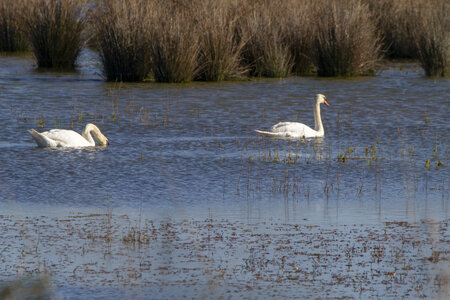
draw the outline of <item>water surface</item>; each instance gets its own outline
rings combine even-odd
[[[263,228],[267,222],[305,226],[338,227],[340,232],[346,232],[344,226],[360,226],[383,230],[388,222],[408,222],[412,224],[437,221],[444,229],[442,250],[448,256],[449,183],[448,160],[450,123],[449,118],[450,79],[425,78],[416,64],[387,64],[380,69],[376,76],[351,79],[322,79],[314,77],[293,77],[285,79],[262,79],[239,82],[176,84],[140,84],[106,83],[101,76],[101,67],[94,52],[85,51],[80,59],[78,71],[71,73],[36,71],[31,57],[0,57],[0,212],[9,220],[40,217],[62,219],[72,215],[98,213],[119,216],[127,215],[136,222],[138,218],[157,222],[170,219],[174,222],[216,220],[213,226],[221,228],[223,220],[245,226],[255,224]],[[110,140],[110,146],[106,148],[64,150],[38,149],[26,131],[31,128],[42,131],[54,128],[71,128],[80,132],[87,122],[95,123]],[[326,137],[315,140],[275,140],[259,136],[253,129],[267,129],[279,121],[297,121],[314,125],[312,106],[316,93],[326,94],[331,107],[321,107]],[[244,248],[233,258],[242,263],[249,248]],[[61,293],[75,297],[81,291],[66,288]],[[56,286],[64,285],[65,275],[56,276]],[[357,297],[358,293],[344,291],[342,296]],[[148,289],[149,283],[145,281],[140,286]],[[17,259],[10,266],[21,265]],[[67,272],[57,268],[55,274]],[[263,286],[273,292],[276,287]],[[246,294],[232,293],[236,298]],[[64,247],[64,239],[57,242]],[[56,236],[64,233],[56,230]],[[44,261],[48,254],[40,256]]]

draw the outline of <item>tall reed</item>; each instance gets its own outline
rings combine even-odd
[[[414,11],[413,20],[413,37],[417,50],[417,57],[427,76],[450,76],[450,2],[443,0],[437,0],[435,1],[421,1]]]
[[[194,79],[199,70],[197,60],[200,49],[200,41],[198,27],[196,27],[192,17],[195,13],[194,6],[190,5],[190,1],[186,0],[176,0],[170,1],[156,0],[156,2],[151,31],[151,37],[150,52],[152,63],[152,69],[154,80],[158,82],[188,82]]]
[[[375,65],[379,58],[380,48],[379,40],[367,5],[363,4],[358,0],[333,0],[333,1],[321,0],[314,19],[316,20],[315,45],[315,60],[318,76],[334,76],[365,75],[373,73]]]
[[[417,58],[417,51],[412,34],[412,25],[414,14],[413,14],[415,3],[422,0],[398,0],[394,1],[388,0],[364,0],[364,2],[368,4],[378,31],[381,37],[382,49],[386,56],[390,58]]]
[[[7,52],[24,51],[28,50],[28,45],[27,40],[24,33],[23,33],[20,15],[24,8],[23,2],[17,1],[0,0],[0,51]]]
[[[77,58],[84,44],[81,34],[86,24],[86,4],[87,0],[26,0],[27,9],[24,19],[24,25],[30,40],[37,63],[39,67],[73,68]]]
[[[284,37],[286,45],[289,45],[293,61],[293,73],[298,74],[306,74],[314,72],[313,54],[314,52],[314,31],[315,29],[313,17],[315,9],[315,0],[286,0],[281,3],[284,14],[281,16],[286,24],[284,27],[286,31]]]
[[[150,15],[153,11],[153,7],[152,2],[143,0],[112,0],[97,5],[91,18],[95,34],[95,38],[99,45],[100,55],[103,64],[105,77],[109,81],[142,81],[150,74],[151,70],[150,39],[152,24],[152,20]]]
[[[199,70],[196,80],[217,81],[226,80],[243,77],[247,70],[241,63],[242,50],[246,42],[246,37],[239,36],[237,33],[239,19],[242,18],[242,12],[241,3],[229,1],[206,0],[197,2],[198,8],[198,22],[200,38],[200,45],[198,62]]]
[[[240,25],[241,35],[248,35],[248,40],[243,50],[243,56],[244,62],[250,66],[250,75],[255,76],[278,77],[285,77],[291,75],[293,64],[293,56],[291,53],[290,45],[286,42],[285,34],[286,30],[284,19],[284,15],[287,11],[279,9],[282,5],[282,0],[275,1],[265,0],[258,0],[253,2],[248,2],[250,6],[246,16],[244,16]]]

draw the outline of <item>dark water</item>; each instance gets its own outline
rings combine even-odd
[[[298,77],[218,83],[168,84],[128,84],[104,82],[98,60],[92,52],[84,52],[77,73],[37,72],[30,57],[0,57],[0,208],[2,215],[58,217],[81,213],[112,213],[159,220],[169,218],[173,220],[224,219],[244,223],[275,222],[285,224],[312,224],[324,226],[355,225],[382,227],[388,222],[432,220],[445,223],[449,217],[449,185],[450,79],[425,78],[418,65],[405,63],[383,65],[376,76],[353,79],[321,79],[314,77]],[[87,122],[95,123],[110,140],[110,147],[104,148],[66,150],[38,149],[26,131],[31,128],[42,131],[54,128],[71,128],[80,132]],[[297,141],[262,138],[253,129],[266,129],[280,121],[298,121],[314,126],[312,104],[316,93],[326,94],[331,107],[321,107],[326,136],[322,139]],[[78,294],[76,289],[66,292],[72,295]]]

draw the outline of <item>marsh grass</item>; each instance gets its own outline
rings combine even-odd
[[[427,2],[420,2],[414,11],[413,19],[415,20],[413,27],[413,38],[417,51],[417,57],[427,76],[440,76],[442,77],[450,75],[450,2],[442,0]]]
[[[293,64],[292,72],[299,75],[312,73],[315,69],[313,60],[314,56],[314,43],[315,23],[310,20],[315,7],[314,1],[309,0],[297,1],[293,0],[291,1],[284,1],[281,3],[284,7],[284,13],[281,17],[286,22],[285,29],[286,30],[284,38],[287,45],[289,45]]]
[[[366,0],[370,7],[373,17],[377,24],[377,28],[382,38],[383,50],[389,58],[407,58],[418,59],[427,76],[448,76],[450,71],[450,2],[443,0],[430,1],[422,0],[401,0],[397,1],[381,0]]]
[[[70,69],[74,68],[76,60],[84,44],[81,33],[85,27],[86,21],[86,0],[28,0],[25,7],[24,28],[29,38],[37,63],[39,67],[45,67],[65,69]]]
[[[262,0],[249,3],[250,6],[246,15],[242,20],[240,25],[242,36],[248,36],[248,42],[245,44],[243,52],[243,60],[250,68],[250,75],[254,76],[277,77],[286,77],[291,74],[293,66],[293,56],[290,50],[290,45],[286,43],[285,34],[286,29],[283,17],[284,10],[276,9],[282,5],[282,1],[268,1]]]
[[[87,0],[28,0],[9,3],[4,0],[0,2],[0,46],[8,52],[25,46],[20,32],[26,32],[39,67],[73,68],[77,57],[87,38],[90,45],[99,50],[107,81],[150,81],[163,82],[216,81],[240,79],[250,76],[263,77],[286,77],[292,74],[310,74],[315,72],[320,76],[349,76],[372,75],[383,52],[389,57],[418,58],[427,76],[445,76],[449,74],[450,40],[450,12],[448,1],[402,0],[397,1],[379,0],[318,0],[256,0],[252,1],[220,0],[150,0],[122,1],[116,0],[87,2]],[[25,11],[20,19],[14,11]]]
[[[373,74],[375,66],[380,57],[380,45],[371,16],[368,6],[357,0],[347,1],[334,0],[336,1],[322,1],[316,12],[315,19],[322,21],[316,23],[317,31],[315,34],[315,60],[318,76],[342,76],[365,75]]]
[[[152,61],[152,71],[154,80],[158,82],[188,82],[194,79],[199,70],[197,60],[200,49],[200,37],[198,29],[192,21],[194,12],[195,5],[191,5],[186,1],[157,1],[157,7],[153,15],[153,23],[151,37],[150,53]]]
[[[208,81],[217,81],[241,78],[246,74],[247,68],[241,64],[242,50],[246,43],[246,36],[241,36],[235,33],[239,30],[238,24],[243,11],[237,3],[229,1],[222,1],[208,0],[210,1],[197,2],[199,14],[200,44],[198,63],[199,72],[196,79]]]
[[[413,7],[417,0],[400,0],[396,1],[384,0],[365,0],[364,2],[368,3],[375,23],[376,23],[377,29],[382,39],[382,49],[386,56],[390,58],[416,58],[416,47],[414,43],[412,29]]]
[[[24,33],[22,29],[22,21],[20,17],[20,12],[23,7],[19,1],[12,1],[0,0],[0,52],[12,52],[25,51],[29,49],[28,43]]]
[[[108,81],[142,81],[150,74],[150,34],[152,26],[149,15],[152,11],[150,2],[146,1],[107,1],[102,5],[98,5],[91,16],[92,22],[104,69],[104,75]]]

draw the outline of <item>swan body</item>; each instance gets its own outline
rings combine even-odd
[[[303,138],[324,137],[324,130],[321,118],[320,109],[320,104],[324,104],[329,106],[325,96],[321,94],[316,94],[316,100],[314,106],[314,113],[315,127],[314,129],[304,124],[296,122],[281,122],[276,124],[272,126],[271,131],[266,131],[256,130],[256,132],[260,133],[267,136],[279,137],[292,138]]]
[[[93,134],[99,146],[108,146],[109,144],[108,140],[101,132],[96,125],[89,123],[83,130],[81,135],[73,130],[59,129],[54,129],[40,133],[33,129],[29,130],[28,131],[39,147],[70,147],[74,148],[79,147],[94,147],[96,144],[91,134]]]

